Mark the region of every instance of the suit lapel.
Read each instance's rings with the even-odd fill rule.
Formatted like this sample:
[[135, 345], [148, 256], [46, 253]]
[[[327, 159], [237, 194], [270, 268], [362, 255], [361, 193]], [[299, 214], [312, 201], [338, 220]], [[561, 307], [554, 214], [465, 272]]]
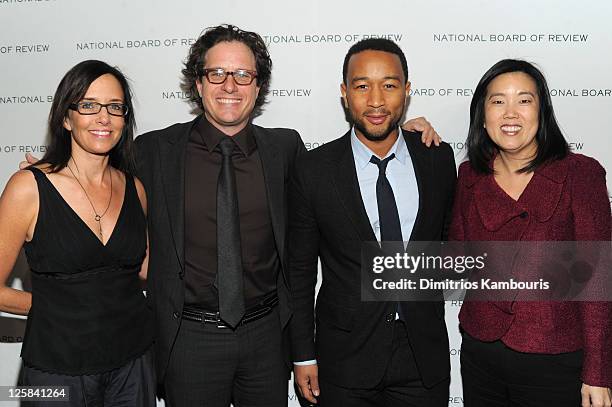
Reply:
[[419, 195], [419, 207], [411, 235], [409, 240], [419, 240], [422, 235], [421, 230], [425, 227], [427, 215], [427, 211], [426, 202], [431, 202], [428, 198], [431, 191], [431, 183], [429, 179], [432, 173], [430, 154], [425, 155], [421, 147], [418, 143], [422, 143], [420, 138], [402, 131], [415, 173]]
[[354, 159], [350, 139], [351, 133], [350, 131], [341, 138], [337, 151], [332, 151], [332, 157], [330, 157], [336, 164], [333, 178], [336, 190], [338, 194], [340, 202], [343, 206], [347, 215], [355, 226], [362, 241], [376, 241], [376, 237], [370, 224], [361, 194], [356, 172]]
[[179, 127], [176, 132], [167, 137], [159, 140], [160, 146], [160, 164], [162, 181], [166, 205], [171, 226], [172, 234], [177, 257], [181, 267], [181, 274], [184, 274], [184, 233], [185, 213], [184, 209], [185, 187], [185, 162], [186, 148], [190, 133], [193, 127], [200, 117], [198, 117], [188, 125]]
[[277, 146], [273, 144], [263, 129], [253, 125], [253, 131], [262, 165], [264, 180], [268, 202], [268, 207], [272, 225], [274, 236], [280, 259], [284, 259], [285, 223], [285, 186], [284, 177], [286, 164], [284, 160], [284, 155], [279, 153]]

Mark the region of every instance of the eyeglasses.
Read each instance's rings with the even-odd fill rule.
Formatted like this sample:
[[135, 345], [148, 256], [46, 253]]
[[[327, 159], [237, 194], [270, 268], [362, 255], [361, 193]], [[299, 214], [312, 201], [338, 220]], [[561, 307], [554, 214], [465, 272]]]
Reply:
[[201, 69], [201, 76], [205, 76], [208, 81], [212, 84], [220, 84], [224, 83], [227, 79], [227, 77], [231, 75], [236, 83], [236, 84], [241, 85], [250, 85], [257, 76], [257, 72], [249, 70], [243, 69], [238, 69], [234, 71], [227, 71], [222, 68], [210, 68], [206, 69]]
[[101, 111], [102, 107], [105, 107], [109, 115], [123, 117], [127, 116], [129, 109], [127, 105], [120, 103], [115, 103], [103, 104], [96, 102], [82, 102], [70, 104], [69, 108], [83, 115], [90, 115], [97, 114]]

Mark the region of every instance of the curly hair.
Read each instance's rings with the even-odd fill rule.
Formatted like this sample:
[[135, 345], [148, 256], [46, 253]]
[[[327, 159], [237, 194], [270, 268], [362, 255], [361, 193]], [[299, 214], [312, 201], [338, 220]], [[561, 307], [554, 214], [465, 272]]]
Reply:
[[261, 114], [263, 105], [266, 103], [271, 77], [272, 61], [264, 41], [260, 35], [254, 32], [245, 31], [233, 25], [225, 24], [205, 29], [195, 43], [191, 45], [182, 73], [181, 89], [190, 96], [188, 102], [192, 105], [194, 113], [201, 113], [204, 108], [196, 86], [196, 81], [201, 79], [201, 69], [204, 67], [206, 52], [218, 43], [237, 41], [246, 45], [253, 53], [255, 57], [257, 74], [256, 81], [258, 87], [260, 88], [252, 116]]

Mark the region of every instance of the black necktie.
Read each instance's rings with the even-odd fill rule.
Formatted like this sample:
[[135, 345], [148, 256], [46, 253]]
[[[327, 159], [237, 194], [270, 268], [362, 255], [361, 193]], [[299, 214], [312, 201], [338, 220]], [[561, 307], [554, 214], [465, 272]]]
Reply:
[[402, 242], [401, 224], [397, 207], [392, 188], [386, 176], [386, 169], [389, 161], [395, 158], [395, 154], [392, 154], [383, 160], [373, 155], [370, 160], [370, 162], [377, 165], [379, 169], [379, 173], [376, 185], [376, 191], [379, 219], [381, 242]]
[[217, 269], [219, 304], [220, 318], [232, 327], [236, 327], [245, 313], [242, 260], [241, 255], [239, 211], [234, 170], [231, 156], [235, 146], [234, 142], [228, 137], [224, 137], [219, 144], [222, 155], [222, 163], [217, 188]]
[[[369, 162], [376, 164], [379, 169], [379, 173], [376, 185], [376, 192], [379, 220], [381, 247], [385, 255], [390, 256], [394, 256], [404, 250], [400, 219], [392, 188], [386, 176], [386, 169], [389, 161], [395, 158], [395, 154], [392, 154], [383, 160], [373, 155]], [[396, 309], [401, 319], [405, 321], [404, 314], [401, 308], [401, 304], [399, 302]]]

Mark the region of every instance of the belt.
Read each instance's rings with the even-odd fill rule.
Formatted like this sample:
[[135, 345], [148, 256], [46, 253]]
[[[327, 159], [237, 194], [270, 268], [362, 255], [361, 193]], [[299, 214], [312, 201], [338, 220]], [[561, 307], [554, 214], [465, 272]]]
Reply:
[[[220, 313], [202, 310], [197, 308], [189, 307], [185, 306], [182, 315], [182, 319], [209, 324], [216, 324], [218, 328], [231, 328], [220, 317]], [[252, 322], [262, 318], [270, 313], [278, 303], [278, 296], [274, 295], [274, 296], [263, 301], [263, 302], [247, 311], [239, 323], [238, 326]]]

